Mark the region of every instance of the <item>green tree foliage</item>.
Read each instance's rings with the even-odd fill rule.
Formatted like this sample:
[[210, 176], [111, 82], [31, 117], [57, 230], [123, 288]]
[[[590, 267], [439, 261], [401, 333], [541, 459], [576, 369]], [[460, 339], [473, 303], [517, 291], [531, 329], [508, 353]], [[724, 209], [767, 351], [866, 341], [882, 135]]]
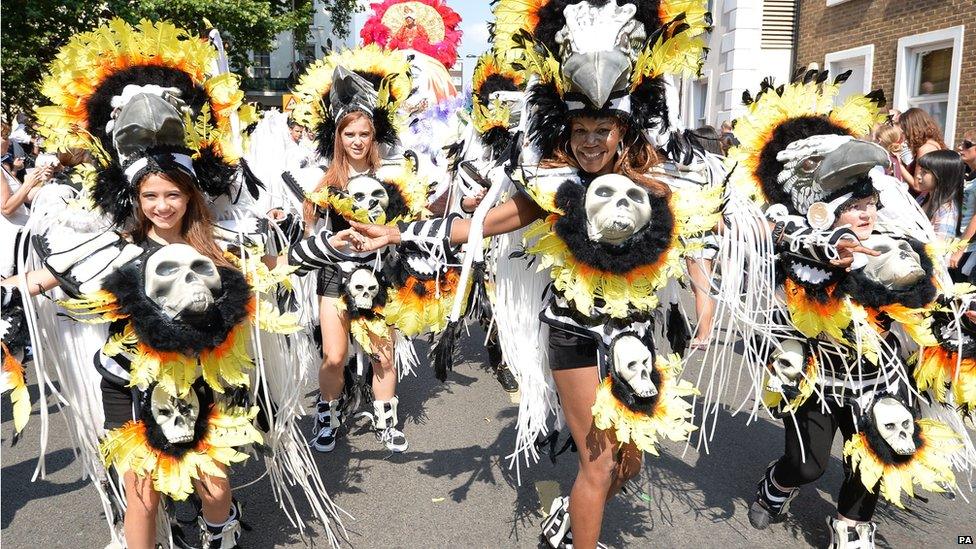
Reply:
[[[43, 102], [40, 92], [40, 84], [45, 68], [73, 34], [91, 29], [113, 17], [120, 17], [132, 23], [144, 18], [170, 21], [193, 32], [204, 33], [207, 29], [205, 19], [221, 31], [232, 67], [241, 72], [250, 65], [248, 51], [267, 51], [272, 49], [274, 38], [280, 32], [290, 30], [296, 32], [296, 43], [307, 41], [314, 8], [314, 0], [12, 0], [4, 0], [0, 5], [0, 28], [3, 38], [0, 54], [0, 75], [2, 79], [2, 93], [0, 99], [7, 114], [16, 111], [28, 112]], [[355, 0], [326, 0], [324, 4], [337, 28], [344, 35], [352, 14], [357, 9]]]

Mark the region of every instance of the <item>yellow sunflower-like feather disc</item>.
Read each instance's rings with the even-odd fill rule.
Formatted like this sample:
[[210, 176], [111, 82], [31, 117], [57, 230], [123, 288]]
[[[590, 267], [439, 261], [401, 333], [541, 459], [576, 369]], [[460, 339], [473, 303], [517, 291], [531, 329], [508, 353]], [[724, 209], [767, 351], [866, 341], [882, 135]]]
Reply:
[[659, 456], [656, 446], [661, 438], [677, 442], [685, 441], [697, 427], [692, 424], [692, 404], [683, 398], [699, 394], [696, 388], [687, 381], [676, 379], [681, 370], [681, 360], [678, 355], [672, 354], [666, 357], [658, 357], [655, 367], [660, 375], [660, 380], [658, 399], [653, 411], [650, 415], [633, 412], [612, 395], [610, 377], [605, 378], [599, 387], [595, 403], [592, 409], [594, 417], [594, 425], [599, 429], [612, 431], [620, 444], [632, 443], [641, 450]]
[[962, 448], [958, 435], [947, 426], [937, 421], [929, 419], [921, 419], [916, 422], [916, 429], [920, 430], [922, 445], [907, 462], [899, 464], [887, 464], [882, 462], [871, 448], [865, 433], [858, 433], [844, 444], [844, 456], [849, 459], [853, 470], [859, 473], [862, 483], [868, 490], [873, 492], [880, 481], [880, 492], [883, 497], [900, 508], [904, 507], [901, 501], [901, 493], [905, 492], [908, 496], [913, 497], [916, 485], [930, 492], [943, 493], [947, 488], [956, 485], [949, 458], [951, 454]]

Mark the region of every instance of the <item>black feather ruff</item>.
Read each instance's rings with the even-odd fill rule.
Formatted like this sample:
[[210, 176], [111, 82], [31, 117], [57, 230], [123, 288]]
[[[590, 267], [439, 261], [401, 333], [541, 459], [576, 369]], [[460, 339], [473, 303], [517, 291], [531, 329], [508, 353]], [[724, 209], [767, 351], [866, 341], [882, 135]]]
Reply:
[[203, 382], [197, 382], [191, 388], [198, 396], [200, 407], [199, 414], [195, 422], [193, 440], [189, 442], [176, 444], [172, 443], [166, 438], [151, 411], [151, 396], [156, 384], [151, 385], [144, 395], [140, 409], [141, 419], [145, 427], [146, 440], [149, 446], [167, 455], [178, 459], [197, 447], [206, 435], [209, 424], [209, 418], [213, 404], [213, 393]]
[[400, 216], [409, 217], [410, 211], [406, 202], [405, 198], [397, 185], [380, 180], [382, 187], [386, 190], [388, 198], [388, 204], [385, 209], [386, 219], [390, 220]]
[[534, 110], [530, 117], [527, 132], [528, 137], [541, 151], [543, 158], [551, 158], [569, 124], [568, 107], [559, 95], [554, 83], [541, 83], [532, 86], [528, 91], [527, 100]]
[[213, 305], [202, 314], [171, 319], [144, 292], [144, 261], [131, 262], [106, 277], [103, 288], [113, 294], [119, 304], [119, 310], [127, 316], [141, 342], [158, 351], [177, 352], [188, 355], [199, 355], [202, 351], [212, 349], [223, 343], [234, 328], [249, 316], [248, 305], [251, 299], [251, 289], [240, 271], [227, 267], [217, 267], [222, 285]]
[[668, 117], [668, 110], [665, 83], [662, 77], [644, 79], [631, 94], [631, 116], [634, 126], [643, 129], [669, 130]]
[[899, 304], [909, 308], [920, 308], [930, 303], [935, 299], [937, 291], [932, 279], [934, 270], [933, 262], [926, 252], [924, 244], [907, 236], [905, 239], [919, 256], [921, 267], [926, 274], [912, 285], [899, 289], [889, 289], [879, 282], [868, 277], [862, 269], [853, 270], [844, 277], [837, 286], [840, 295], [848, 295], [856, 302], [866, 307], [875, 309], [892, 304]]
[[238, 175], [238, 167], [226, 163], [214, 148], [216, 146], [212, 144], [209, 146], [201, 149], [193, 162], [196, 177], [199, 188], [207, 194], [214, 197], [230, 193]]
[[785, 149], [790, 143], [817, 135], [831, 134], [836, 135], [850, 135], [849, 131], [821, 116], [804, 116], [790, 119], [776, 127], [772, 132], [769, 140], [762, 149], [755, 174], [759, 180], [764, 194], [770, 203], [781, 204], [787, 207], [791, 214], [797, 215], [789, 196], [778, 182], [777, 177], [784, 167], [784, 163], [776, 160], [777, 154]]
[[649, 224], [633, 235], [621, 245], [612, 245], [591, 241], [587, 233], [587, 218], [584, 205], [585, 189], [572, 181], [561, 184], [556, 194], [555, 205], [566, 213], [556, 221], [554, 228], [557, 235], [564, 241], [576, 260], [599, 270], [619, 275], [625, 274], [636, 268], [653, 264], [671, 248], [674, 229], [674, 219], [667, 199], [648, 194], [651, 204], [652, 212]]
[[501, 91], [505, 91], [514, 92], [520, 89], [513, 78], [500, 74], [493, 74], [486, 78], [478, 89], [473, 91], [480, 103], [487, 106], [491, 104], [491, 94]]
[[134, 214], [136, 202], [135, 196], [136, 191], [129, 183], [120, 165], [113, 161], [105, 168], [98, 171], [92, 193], [92, 199], [99, 209], [110, 217], [114, 226], [123, 227], [128, 219]]
[[505, 127], [496, 126], [491, 128], [480, 136], [482, 141], [490, 150], [493, 158], [497, 159], [504, 158], [505, 153], [514, 142], [512, 133]]

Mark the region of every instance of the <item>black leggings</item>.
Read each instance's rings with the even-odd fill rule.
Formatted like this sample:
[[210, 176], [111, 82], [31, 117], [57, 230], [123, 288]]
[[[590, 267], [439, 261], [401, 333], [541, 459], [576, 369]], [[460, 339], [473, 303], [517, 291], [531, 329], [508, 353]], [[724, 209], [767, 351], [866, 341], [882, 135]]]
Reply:
[[[826, 411], [822, 411], [820, 399], [815, 393], [798, 409], [794, 416], [787, 416], [784, 421], [785, 431], [785, 453], [777, 462], [773, 475], [775, 482], [783, 488], [797, 487], [816, 481], [825, 471], [830, 459], [832, 442], [839, 427], [845, 441], [850, 439], [856, 432], [853, 409], [849, 406], [842, 406], [828, 396]], [[853, 473], [848, 463], [844, 460], [845, 477], [838, 496], [837, 509], [839, 514], [849, 519], [859, 521], [869, 521], [873, 515], [878, 501], [877, 486], [873, 493], [867, 490], [857, 474]], [[801, 453], [801, 438], [803, 450], [806, 454]]]

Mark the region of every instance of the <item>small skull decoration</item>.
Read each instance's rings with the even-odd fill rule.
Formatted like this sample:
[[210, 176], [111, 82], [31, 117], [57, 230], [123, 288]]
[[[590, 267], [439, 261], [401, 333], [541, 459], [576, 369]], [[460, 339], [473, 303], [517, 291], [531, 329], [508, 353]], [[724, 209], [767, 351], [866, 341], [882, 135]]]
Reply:
[[366, 310], [371, 309], [374, 305], [374, 301], [379, 292], [379, 281], [371, 269], [367, 268], [358, 268], [350, 276], [347, 284], [349, 292], [353, 299], [354, 304], [357, 308]]
[[802, 342], [794, 340], [785, 340], [780, 342], [780, 348], [775, 351], [772, 356], [772, 366], [775, 373], [782, 381], [794, 383], [800, 380], [803, 373], [804, 365], [804, 351]]
[[652, 213], [649, 194], [647, 190], [639, 186], [627, 177], [617, 174], [608, 174], [596, 178], [590, 183], [585, 196], [585, 210], [588, 220], [588, 237], [593, 241], [615, 245], [619, 245], [646, 226], [650, 221]]
[[912, 455], [916, 450], [914, 439], [915, 422], [912, 414], [902, 402], [888, 395], [877, 400], [872, 408], [872, 419], [876, 428], [881, 436], [896, 454], [903, 455]]
[[621, 336], [613, 342], [611, 352], [614, 369], [618, 377], [626, 383], [639, 398], [651, 398], [658, 393], [651, 376], [653, 367], [651, 352], [637, 336], [627, 334]]
[[156, 385], [152, 391], [150, 407], [153, 417], [160, 428], [165, 438], [172, 444], [181, 444], [193, 441], [196, 422], [200, 412], [200, 403], [195, 391], [190, 389], [183, 398], [175, 397], [167, 393], [160, 385]]
[[389, 203], [389, 197], [387, 192], [381, 183], [377, 180], [368, 176], [358, 176], [349, 180], [346, 190], [356, 206], [361, 209], [367, 210], [372, 221], [378, 220], [384, 215]]
[[921, 265], [921, 259], [919, 255], [906, 240], [896, 239], [884, 234], [875, 234], [864, 242], [864, 246], [881, 253], [877, 256], [867, 256], [867, 262], [864, 268], [864, 274], [869, 278], [880, 283], [888, 289], [897, 289], [906, 287], [916, 283], [925, 276], [925, 272]]
[[215, 300], [215, 295], [222, 287], [219, 273], [214, 262], [186, 244], [169, 244], [150, 256], [145, 265], [145, 280], [144, 289], [147, 297], [158, 305], [167, 316], [173, 318], [185, 312], [200, 314], [212, 306]]

